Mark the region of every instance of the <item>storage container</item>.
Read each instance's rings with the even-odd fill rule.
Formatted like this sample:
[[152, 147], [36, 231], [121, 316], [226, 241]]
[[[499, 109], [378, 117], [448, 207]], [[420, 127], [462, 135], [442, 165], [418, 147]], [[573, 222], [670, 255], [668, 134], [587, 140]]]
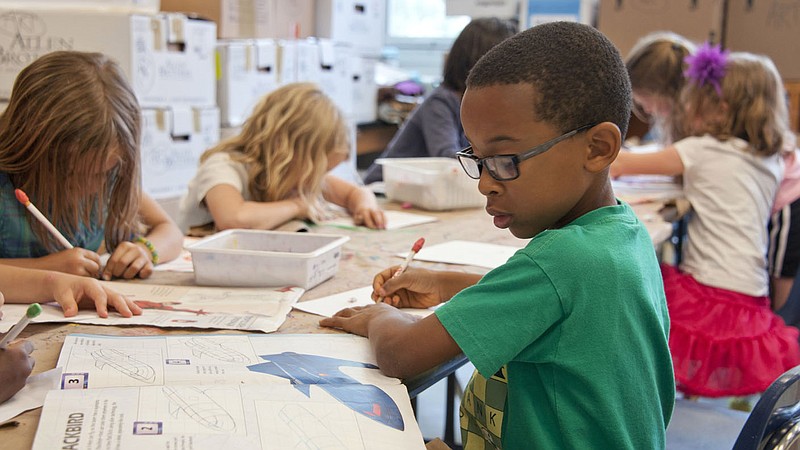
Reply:
[[231, 229], [214, 234], [187, 247], [192, 256], [196, 283], [201, 285], [254, 287], [273, 286], [298, 286], [306, 289], [310, 289], [331, 277], [337, 272], [343, 244], [350, 239], [346, 236], [320, 234], [253, 230]]
[[391, 200], [402, 202], [408, 202], [420, 208], [431, 210], [443, 210], [478, 207], [485, 205], [485, 197], [478, 191], [478, 181], [468, 177], [456, 159], [432, 157], [428, 158], [382, 158], [375, 161], [382, 166], [386, 196]]

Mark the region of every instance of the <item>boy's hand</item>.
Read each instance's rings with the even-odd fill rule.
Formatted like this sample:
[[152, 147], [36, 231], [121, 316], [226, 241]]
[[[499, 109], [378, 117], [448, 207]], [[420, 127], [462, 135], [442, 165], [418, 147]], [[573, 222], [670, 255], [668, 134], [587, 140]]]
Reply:
[[398, 308], [406, 307], [423, 309], [440, 304], [443, 300], [437, 280], [437, 272], [415, 268], [409, 268], [400, 275], [393, 278], [394, 274], [400, 266], [393, 266], [377, 274], [373, 280], [373, 292], [371, 296], [374, 301], [386, 303]]
[[379, 304], [360, 307], [353, 307], [344, 309], [336, 313], [333, 317], [321, 319], [319, 323], [322, 326], [338, 328], [351, 333], [366, 337], [368, 336], [368, 327], [371, 320], [379, 315], [387, 313], [399, 313], [396, 309], [387, 305]]
[[96, 278], [100, 271], [100, 256], [91, 250], [75, 247], [76, 248], [61, 251], [47, 255], [41, 258], [43, 265], [36, 268], [56, 271], [80, 276]]
[[372, 229], [386, 229], [386, 220], [384, 212], [380, 208], [364, 207], [360, 207], [354, 211], [353, 216], [354, 225], [362, 225]]
[[4, 402], [15, 395], [18, 391], [24, 387], [28, 376], [32, 371], [35, 361], [30, 355], [34, 348], [31, 342], [24, 340], [16, 340], [0, 351], [0, 403]]
[[110, 280], [114, 277], [129, 279], [136, 277], [137, 275], [141, 278], [148, 278], [153, 272], [152, 256], [149, 250], [143, 244], [130, 242], [122, 242], [117, 247], [107, 262], [102, 274], [103, 280]]
[[132, 301], [94, 279], [76, 277], [69, 275], [54, 273], [47, 276], [48, 287], [54, 300], [62, 307], [65, 317], [71, 317], [76, 315], [79, 307], [92, 301], [99, 317], [108, 318], [108, 305], [112, 306], [122, 317], [131, 317], [142, 313], [142, 309]]

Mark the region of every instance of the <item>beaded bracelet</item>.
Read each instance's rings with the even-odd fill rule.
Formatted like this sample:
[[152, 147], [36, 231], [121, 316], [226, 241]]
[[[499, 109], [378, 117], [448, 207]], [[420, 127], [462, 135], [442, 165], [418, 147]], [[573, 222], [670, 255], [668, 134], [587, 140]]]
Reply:
[[159, 256], [157, 251], [154, 245], [149, 240], [142, 236], [138, 236], [133, 239], [133, 243], [140, 243], [144, 245], [149, 251], [151, 255], [151, 260], [153, 265], [157, 265], [159, 260]]

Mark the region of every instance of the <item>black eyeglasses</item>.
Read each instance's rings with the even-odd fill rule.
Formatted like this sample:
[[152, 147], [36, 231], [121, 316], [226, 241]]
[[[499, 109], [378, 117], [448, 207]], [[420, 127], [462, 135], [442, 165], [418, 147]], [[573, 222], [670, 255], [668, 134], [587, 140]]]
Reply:
[[573, 130], [524, 152], [514, 155], [499, 155], [483, 158], [476, 157], [471, 146], [464, 149], [456, 154], [457, 159], [468, 176], [474, 179], [479, 179], [483, 168], [485, 165], [491, 177], [498, 181], [508, 181], [513, 180], [519, 177], [519, 172], [518, 165], [523, 161], [543, 153], [547, 151], [560, 142], [589, 129], [596, 125], [592, 124], [583, 126]]

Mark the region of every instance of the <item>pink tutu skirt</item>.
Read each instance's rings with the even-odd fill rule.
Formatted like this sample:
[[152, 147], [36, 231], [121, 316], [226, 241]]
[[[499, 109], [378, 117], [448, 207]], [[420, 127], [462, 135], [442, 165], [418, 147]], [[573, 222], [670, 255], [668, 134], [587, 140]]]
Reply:
[[670, 331], [669, 342], [678, 390], [686, 394], [710, 397], [748, 395], [762, 392], [785, 371], [800, 364], [800, 347], [797, 329], [785, 325], [782, 319], [771, 311], [769, 297], [756, 297], [700, 284], [690, 275], [681, 272], [672, 266], [661, 264], [670, 319]]

